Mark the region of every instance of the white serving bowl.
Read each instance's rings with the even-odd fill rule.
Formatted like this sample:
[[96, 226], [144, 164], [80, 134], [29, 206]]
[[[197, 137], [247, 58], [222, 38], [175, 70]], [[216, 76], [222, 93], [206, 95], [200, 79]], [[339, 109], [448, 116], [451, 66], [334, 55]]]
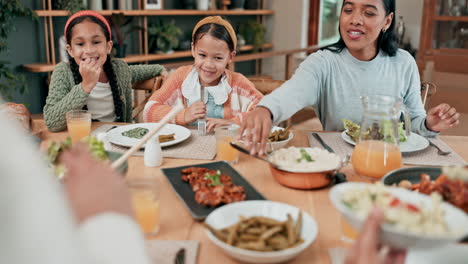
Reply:
[[[277, 150], [286, 146], [290, 140], [294, 137], [294, 135], [292, 131], [289, 131], [289, 136], [287, 139], [280, 141], [274, 142], [270, 142], [267, 144], [267, 148], [269, 147], [268, 145], [271, 145], [271, 151]], [[273, 126], [271, 130], [271, 132], [284, 129], [284, 128], [279, 127], [277, 126]]]
[[[381, 243], [397, 248], [408, 248], [423, 249], [440, 247], [457, 242], [468, 235], [468, 215], [464, 212], [448, 203], [443, 202], [441, 206], [445, 213], [444, 217], [448, 226], [451, 230], [455, 230], [456, 234], [448, 234], [444, 236], [439, 235], [435, 236], [419, 234], [408, 231], [402, 231], [389, 224], [383, 224], [382, 228], [381, 239]], [[351, 190], [367, 187], [372, 184], [364, 183], [349, 182], [334, 186], [330, 192], [330, 198], [333, 204], [338, 210], [355, 229], [360, 230], [366, 219], [358, 217], [355, 213], [342, 202], [342, 198], [343, 194]], [[402, 188], [392, 187], [387, 187], [391, 194], [398, 198], [402, 201], [417, 205], [422, 203], [426, 209], [432, 209], [432, 201], [431, 197], [417, 192], [407, 190]]]
[[[276, 220], [283, 221], [287, 220], [287, 214], [289, 213], [295, 222], [299, 211], [299, 208], [286, 204], [277, 202], [261, 200], [252, 200], [250, 201], [245, 201], [228, 204], [218, 208], [208, 215], [205, 222], [216, 229], [221, 229], [240, 221], [240, 216], [250, 217], [255, 216], [262, 216], [271, 218]], [[227, 254], [236, 259], [244, 262], [253, 263], [278, 263], [287, 261], [295, 257], [309, 246], [316, 238], [318, 231], [317, 225], [314, 219], [306, 212], [302, 211], [302, 223], [301, 236], [304, 241], [303, 243], [295, 247], [273, 252], [262, 252], [238, 248], [230, 245], [218, 239], [208, 230], [206, 230], [207, 235], [210, 240]]]

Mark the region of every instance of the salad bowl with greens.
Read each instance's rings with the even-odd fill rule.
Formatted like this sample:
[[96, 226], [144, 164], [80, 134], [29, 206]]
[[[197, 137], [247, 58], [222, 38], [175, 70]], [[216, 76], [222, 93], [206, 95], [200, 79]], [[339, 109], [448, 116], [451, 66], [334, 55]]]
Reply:
[[[47, 150], [47, 161], [54, 174], [57, 178], [62, 179], [65, 177], [66, 171], [66, 167], [60, 163], [59, 158], [60, 154], [72, 147], [71, 139], [68, 137], [65, 141], [59, 142], [55, 141], [51, 142]], [[123, 154], [116, 152], [106, 151], [104, 147], [104, 143], [93, 136], [88, 137], [84, 138], [80, 141], [87, 145], [90, 153], [93, 158], [97, 160], [103, 161], [107, 161], [111, 162], [117, 160]], [[128, 163], [126, 161], [123, 165], [118, 168], [118, 171], [125, 175], [128, 167]]]

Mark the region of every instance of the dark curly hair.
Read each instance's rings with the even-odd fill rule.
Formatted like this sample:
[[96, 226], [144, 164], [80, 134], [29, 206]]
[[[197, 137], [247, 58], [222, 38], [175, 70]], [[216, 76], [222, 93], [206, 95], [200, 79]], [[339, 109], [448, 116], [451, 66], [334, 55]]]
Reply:
[[230, 51], [234, 51], [234, 43], [229, 33], [225, 27], [221, 25], [213, 23], [209, 23], [204, 25], [197, 29], [197, 30], [194, 34], [192, 41], [194, 46], [195, 46], [198, 40], [202, 38], [205, 34], [208, 34], [218, 39], [222, 40], [226, 42]]
[[[118, 87], [117, 79], [114, 71], [112, 65], [110, 56], [107, 56], [106, 62], [103, 66], [104, 71], [109, 81], [112, 93], [116, 117], [116, 121], [120, 122], [124, 121], [123, 107], [123, 103], [121, 97]], [[71, 39], [71, 33], [74, 26], [86, 20], [89, 20], [94, 23], [98, 24], [101, 28], [105, 36], [107, 41], [110, 41], [109, 37], [109, 33], [106, 26], [98, 19], [92, 16], [81, 16], [83, 17], [78, 17], [70, 22], [69, 26], [66, 33], [66, 39]], [[70, 68], [73, 74], [75, 84], [78, 84], [82, 82], [82, 77], [79, 72], [79, 66], [71, 56], [69, 55]]]
[[[394, 31], [395, 27], [395, 19], [392, 20], [391, 25], [385, 32], [381, 32], [378, 38], [378, 49], [379, 49], [385, 52], [390, 56], [395, 56], [398, 49], [398, 39]], [[346, 47], [346, 45], [341, 35], [340, 28], [339, 29], [340, 39], [335, 43], [325, 47], [321, 49], [324, 49], [339, 53]], [[386, 12], [386, 16], [393, 12], [395, 18], [395, 14], [396, 6], [395, 0], [382, 0]], [[344, 0], [343, 3], [346, 1]]]

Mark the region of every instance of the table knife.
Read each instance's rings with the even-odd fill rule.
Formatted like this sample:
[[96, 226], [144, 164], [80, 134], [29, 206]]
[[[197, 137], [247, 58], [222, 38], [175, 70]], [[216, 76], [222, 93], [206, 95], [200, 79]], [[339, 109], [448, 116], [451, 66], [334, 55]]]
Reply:
[[318, 133], [312, 133], [312, 134], [321, 145], [327, 150], [332, 153], [334, 153], [333, 149], [323, 141], [323, 140]]

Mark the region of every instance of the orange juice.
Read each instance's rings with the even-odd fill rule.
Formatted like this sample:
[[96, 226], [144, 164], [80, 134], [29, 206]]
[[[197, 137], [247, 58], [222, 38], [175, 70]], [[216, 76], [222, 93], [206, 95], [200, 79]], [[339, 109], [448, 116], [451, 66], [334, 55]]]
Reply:
[[230, 142], [235, 138], [231, 138], [225, 137], [221, 139], [218, 139], [216, 145], [217, 155], [218, 159], [227, 161], [228, 162], [235, 162], [238, 160], [239, 156], [239, 152], [230, 145]]
[[352, 163], [355, 171], [360, 175], [376, 178], [381, 178], [388, 172], [402, 167], [402, 156], [398, 146], [383, 141], [373, 140], [362, 141], [355, 146], [352, 156]]
[[77, 119], [75, 120], [68, 120], [67, 123], [67, 128], [73, 144], [77, 142], [81, 139], [85, 137], [90, 135], [91, 129], [91, 121], [89, 120], [83, 120]]
[[146, 191], [140, 190], [132, 193], [132, 201], [135, 214], [138, 222], [141, 228], [145, 234], [156, 234], [159, 230], [160, 214], [160, 210], [159, 201], [155, 197], [154, 193], [150, 191]]
[[341, 220], [341, 224], [343, 235], [342, 240], [344, 240], [346, 242], [352, 242], [357, 239], [357, 238], [359, 234], [343, 217]]

